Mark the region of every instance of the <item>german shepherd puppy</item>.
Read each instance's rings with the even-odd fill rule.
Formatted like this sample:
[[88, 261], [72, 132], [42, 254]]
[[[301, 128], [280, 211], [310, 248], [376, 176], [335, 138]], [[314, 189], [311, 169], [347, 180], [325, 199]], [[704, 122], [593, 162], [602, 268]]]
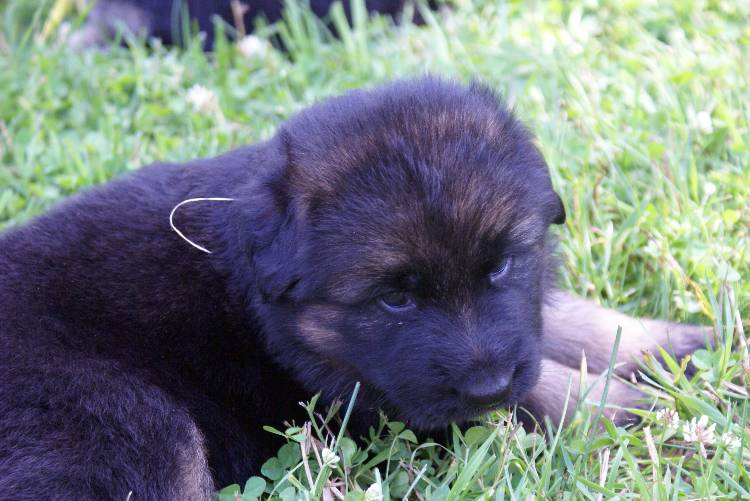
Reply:
[[[320, 391], [325, 402], [348, 397], [357, 380], [363, 385], [353, 422], [360, 427], [370, 424], [380, 410], [418, 430], [431, 430], [473, 418], [491, 409], [518, 403], [540, 417], [561, 418], [569, 378], [575, 385], [582, 351], [593, 373], [605, 371], [618, 324], [623, 327], [618, 374], [629, 374], [642, 351], [664, 345], [680, 357], [704, 344], [704, 329], [658, 321], [633, 319], [555, 290], [550, 225], [565, 222], [564, 205], [553, 189], [545, 162], [527, 131], [492, 91], [481, 85], [463, 86], [430, 77], [349, 93], [314, 106], [284, 123], [272, 139], [213, 158], [181, 164], [156, 164], [75, 197], [30, 223], [0, 237], [0, 499], [125, 499], [131, 490], [135, 499], [206, 499], [215, 487], [247, 479], [279, 445], [261, 426], [300, 417], [298, 403]], [[624, 383], [614, 382], [609, 396], [619, 407], [636, 405], [639, 394]]]
[[[282, 18], [284, 0], [97, 0], [84, 25], [71, 36], [70, 43], [74, 48], [107, 45], [120, 31], [127, 35], [140, 35], [157, 38], [166, 44], [180, 44], [188, 34], [184, 32], [184, 20], [195, 24], [205, 36], [204, 49], [213, 50], [215, 36], [214, 23], [217, 18], [233, 25], [241, 23], [248, 30], [252, 28], [256, 17], [261, 16], [274, 23]], [[403, 11], [407, 0], [366, 0], [365, 5], [368, 12], [396, 16]], [[335, 0], [310, 0], [309, 8], [315, 15], [325, 17]], [[347, 18], [351, 19], [351, 3], [345, 0], [342, 4]], [[420, 22], [418, 11], [414, 20]], [[435, 9], [434, 1], [429, 4]]]

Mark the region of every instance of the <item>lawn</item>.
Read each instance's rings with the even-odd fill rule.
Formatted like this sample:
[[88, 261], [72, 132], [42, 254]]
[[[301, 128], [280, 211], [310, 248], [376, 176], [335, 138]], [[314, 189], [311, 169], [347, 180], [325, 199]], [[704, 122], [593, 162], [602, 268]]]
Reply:
[[[280, 122], [306, 105], [345, 90], [427, 72], [467, 81], [477, 78], [497, 88], [537, 136], [567, 210], [568, 221], [560, 230], [561, 286], [627, 313], [714, 325], [715, 350], [699, 350], [692, 359], [699, 371], [691, 378], [682, 374], [688, 360], [670, 360], [663, 369], [646, 357], [643, 370], [654, 403], [637, 427], [621, 428], [598, 416], [597, 407], [580, 409], [570, 427], [559, 429], [547, 423], [533, 433], [518, 426], [511, 411], [494, 413], [467, 430], [454, 429], [447, 443], [420, 442], [401, 422], [383, 422], [364, 445], [338, 433], [349, 403], [344, 401], [340, 413], [310, 412], [313, 424], [279, 431], [288, 443], [245, 485], [224, 488], [221, 499], [269, 497], [276, 499], [530, 499], [705, 499], [750, 497], [750, 358], [745, 339], [750, 303], [750, 3], [726, 1], [581, 0], [569, 1], [456, 1], [440, 13], [425, 12], [427, 24], [396, 26], [387, 18], [356, 18], [350, 28], [341, 14], [332, 16], [342, 38], [334, 39], [321, 24], [298, 8], [290, 9], [286, 22], [258, 28], [259, 43], [219, 43], [215, 54], [205, 55], [194, 38], [184, 50], [134, 43], [125, 48], [73, 53], [60, 43], [64, 28], [42, 41], [39, 36], [51, 2], [6, 1], [0, 7], [0, 228], [19, 224], [78, 191], [156, 160], [179, 161], [212, 154], [269, 137]], [[275, 50], [266, 40], [280, 36], [288, 52]], [[82, 20], [73, 14], [65, 21], [74, 26]]]

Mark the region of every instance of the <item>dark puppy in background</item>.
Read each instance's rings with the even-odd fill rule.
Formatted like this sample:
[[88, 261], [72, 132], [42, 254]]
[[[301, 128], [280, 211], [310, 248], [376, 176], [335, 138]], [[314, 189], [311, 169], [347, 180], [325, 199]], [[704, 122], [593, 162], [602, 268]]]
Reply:
[[[489, 89], [478, 85], [466, 87], [430, 78], [391, 84], [371, 91], [356, 91], [312, 107], [283, 124], [271, 140], [214, 158], [182, 164], [157, 164], [73, 198], [51, 212], [0, 237], [0, 499], [124, 499], [131, 490], [135, 499], [206, 499], [215, 487], [245, 480], [280, 444], [260, 427], [303, 418], [298, 403], [321, 391], [323, 402], [348, 397], [356, 381], [363, 383], [352, 422], [360, 430], [373, 423], [379, 409], [421, 431], [471, 419], [493, 408], [521, 403], [536, 415], [561, 419], [569, 377], [576, 381], [582, 350], [593, 373], [605, 371], [617, 325], [623, 325], [620, 374], [627, 374], [642, 351], [665, 345], [681, 356], [704, 344], [702, 329], [656, 321], [638, 321], [555, 290], [548, 227], [566, 220], [562, 202], [553, 190], [545, 162], [528, 133]], [[609, 396], [615, 405], [636, 405], [639, 393], [614, 381]], [[179, 206], [174, 221], [185, 240], [170, 229], [168, 216], [182, 201], [222, 196], [232, 201], [200, 200]]]
[[[97, 0], [84, 26], [72, 35], [70, 42], [73, 47], [78, 48], [108, 44], [121, 29], [127, 34], [141, 35], [158, 38], [167, 44], [180, 44], [183, 40], [183, 16], [197, 25], [198, 29], [205, 34], [204, 47], [208, 50], [213, 49], [215, 19], [219, 19], [233, 26], [237, 26], [239, 19], [247, 29], [253, 28], [255, 18], [261, 16], [270, 22], [281, 20], [285, 1], [279, 0]], [[368, 12], [385, 14], [395, 16], [402, 12], [408, 0], [367, 0], [365, 4]], [[309, 5], [311, 11], [318, 16], [325, 17], [335, 0], [310, 0]], [[351, 1], [346, 0], [342, 2], [347, 17], [351, 18]]]

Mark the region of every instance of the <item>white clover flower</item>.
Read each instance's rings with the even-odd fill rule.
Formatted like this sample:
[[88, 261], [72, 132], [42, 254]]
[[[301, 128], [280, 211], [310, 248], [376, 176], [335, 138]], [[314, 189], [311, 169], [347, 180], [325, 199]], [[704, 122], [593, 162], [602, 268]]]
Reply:
[[741, 442], [740, 438], [730, 432], [728, 432], [721, 436], [720, 442], [726, 449], [731, 450], [735, 450], [740, 448]]
[[676, 410], [664, 408], [657, 411], [656, 414], [656, 420], [667, 428], [670, 429], [679, 429], [680, 420], [679, 415]]
[[321, 456], [324, 466], [335, 467], [339, 463], [340, 459], [334, 452], [327, 448], [323, 448]]
[[253, 35], [247, 35], [237, 42], [237, 47], [241, 54], [248, 59], [259, 58], [264, 56], [269, 52], [270, 47], [267, 41]]
[[675, 45], [684, 42], [686, 39], [685, 31], [680, 28], [672, 28], [668, 33], [667, 39], [671, 45]]
[[711, 116], [709, 112], [704, 110], [697, 113], [696, 118], [695, 116], [697, 129], [705, 134], [711, 134], [714, 130]]
[[714, 131], [714, 126], [711, 114], [711, 110], [703, 110], [697, 111], [693, 108], [689, 107], [686, 112], [687, 120], [689, 127], [704, 135], [711, 135]]
[[383, 498], [381, 489], [380, 484], [376, 483], [370, 485], [366, 491], [364, 497], [365, 501], [382, 501]]
[[191, 87], [187, 92], [186, 99], [193, 107], [195, 111], [206, 114], [220, 114], [221, 112], [219, 105], [218, 96], [211, 90], [201, 85], [197, 84]]
[[704, 415], [698, 419], [694, 418], [683, 425], [682, 431], [684, 440], [688, 442], [692, 442], [698, 445], [700, 451], [703, 456], [707, 457], [705, 446], [715, 443], [715, 429], [716, 425], [713, 423], [709, 425], [708, 417]]

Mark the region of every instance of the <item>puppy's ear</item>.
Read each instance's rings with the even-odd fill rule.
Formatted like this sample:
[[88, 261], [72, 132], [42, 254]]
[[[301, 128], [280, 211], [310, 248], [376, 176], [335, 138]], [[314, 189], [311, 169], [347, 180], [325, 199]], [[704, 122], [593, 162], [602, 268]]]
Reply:
[[566, 214], [564, 206], [562, 201], [558, 194], [555, 191], [554, 195], [555, 201], [555, 207], [552, 218], [552, 224], [561, 225], [565, 223], [566, 219]]
[[306, 264], [307, 254], [303, 212], [295, 201], [288, 182], [292, 166], [287, 138], [280, 136], [273, 154], [278, 157], [271, 163], [272, 167], [265, 174], [265, 179], [258, 185], [260, 196], [255, 197], [254, 218], [250, 223], [253, 236], [250, 247], [257, 286], [264, 301], [269, 302], [284, 300], [295, 300], [299, 294], [299, 284], [303, 281]]
[[265, 302], [271, 302], [294, 299], [294, 290], [301, 280], [304, 267], [304, 258], [303, 245], [298, 223], [294, 221], [291, 216], [287, 215], [278, 227], [276, 235], [270, 243], [264, 247], [257, 249], [253, 256], [256, 280], [256, 284]]

